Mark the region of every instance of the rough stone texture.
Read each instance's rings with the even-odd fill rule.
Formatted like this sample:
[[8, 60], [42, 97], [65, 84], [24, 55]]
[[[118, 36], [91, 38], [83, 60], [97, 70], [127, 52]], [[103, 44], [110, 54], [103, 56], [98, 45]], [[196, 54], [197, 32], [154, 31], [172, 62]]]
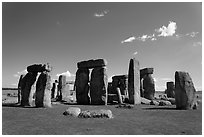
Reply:
[[22, 80], [25, 75], [21, 75], [19, 79], [18, 86], [18, 103], [22, 102], [21, 101], [21, 100], [22, 94], [21, 96], [22, 92]]
[[150, 104], [151, 100], [141, 97], [141, 104], [151, 105]]
[[97, 59], [95, 60], [91, 60], [78, 62], [77, 65], [78, 68], [92, 68], [99, 67], [103, 67], [107, 65], [107, 61], [104, 59]]
[[99, 109], [101, 110], [90, 110], [82, 111], [79, 115], [78, 117], [83, 118], [113, 118], [113, 115], [111, 110]]
[[176, 71], [175, 74], [175, 91], [176, 107], [178, 109], [193, 109], [195, 103], [194, 99], [195, 101], [195, 95], [196, 89], [195, 91], [194, 85], [190, 76], [189, 73], [180, 71]]
[[152, 68], [143, 68], [145, 69], [141, 69], [140, 72], [140, 76], [141, 80], [146, 74], [153, 74], [154, 69]]
[[60, 101], [62, 100], [62, 93], [64, 88], [66, 84], [66, 76], [64, 75], [60, 75], [58, 81], [59, 81], [58, 86], [58, 98], [57, 96], [59, 102]]
[[115, 107], [118, 108], [130, 109], [134, 108], [134, 105], [128, 104], [127, 104], [123, 103], [125, 104], [120, 104], [117, 106]]
[[35, 105], [36, 91], [36, 86], [37, 80], [40, 74], [41, 73], [37, 73], [36, 80], [34, 83], [31, 87], [29, 98], [29, 102], [30, 106], [34, 107]]
[[37, 75], [37, 73], [33, 72], [34, 73], [28, 72], [22, 79], [21, 87], [22, 95], [21, 102], [21, 106], [30, 106], [29, 101], [30, 94], [32, 85], [35, 83]]
[[154, 105], [158, 106], [159, 104], [159, 102], [155, 100], [151, 100], [150, 105]]
[[45, 66], [42, 64], [35, 64], [28, 66], [27, 69], [28, 72], [41, 72], [45, 71]]
[[90, 99], [88, 95], [89, 91], [89, 83], [88, 85], [89, 79], [89, 69], [83, 68], [85, 69], [78, 69], [76, 73], [75, 88], [76, 86], [76, 96], [77, 104], [85, 105], [86, 104], [90, 104]]
[[107, 102], [111, 104], [115, 102], [119, 103], [118, 102], [118, 95], [116, 94], [108, 94], [108, 98]]
[[91, 77], [90, 86], [90, 90], [91, 104], [96, 105], [105, 105], [103, 104], [107, 105], [107, 93], [108, 81], [108, 77], [106, 72], [106, 68], [104, 67], [97, 67], [99, 68], [95, 68], [92, 70]]
[[77, 107], [69, 107], [63, 114], [63, 115], [67, 115], [71, 116], [78, 117], [81, 112], [81, 109]]
[[51, 97], [52, 98], [56, 98], [57, 96], [57, 83], [55, 81], [52, 86], [51, 92], [52, 90]]
[[119, 75], [112, 77], [112, 86], [114, 91], [113, 92], [113, 93], [117, 93], [117, 92], [116, 88], [119, 87], [121, 92], [121, 95], [124, 95], [128, 97], [128, 76], [126, 75]]
[[62, 100], [65, 101], [69, 101], [70, 99], [70, 93], [69, 84], [66, 84], [62, 89]]
[[159, 106], [168, 106], [172, 105], [170, 101], [162, 100], [159, 101]]
[[176, 104], [175, 99], [176, 98], [167, 98], [167, 101], [171, 102], [172, 105], [175, 105]]
[[155, 89], [154, 80], [151, 75], [152, 74], [148, 74], [144, 76], [143, 82], [144, 96], [147, 100], [148, 99], [153, 100], [154, 99]]
[[50, 73], [44, 72], [42, 73], [41, 73], [37, 81], [36, 88], [36, 96], [35, 103], [36, 107], [51, 107], [51, 76], [48, 74]]
[[121, 95], [120, 88], [116, 88], [118, 97], [118, 100], [119, 104], [123, 104], [122, 96]]
[[108, 89], [108, 94], [114, 94], [112, 83], [113, 82], [108, 82], [108, 87], [107, 91]]
[[132, 104], [139, 104], [141, 103], [140, 92], [140, 70], [139, 61], [138, 61], [134, 58], [132, 59], [130, 59], [129, 67], [128, 78], [128, 87], [129, 103]]
[[167, 89], [166, 90], [167, 97], [172, 98], [176, 97], [175, 96], [175, 92], [174, 91], [175, 89], [174, 82], [167, 82], [166, 85]]
[[143, 97], [144, 97], [144, 93], [143, 84], [143, 77], [142, 79], [140, 78], [141, 79], [140, 82], [140, 96]]

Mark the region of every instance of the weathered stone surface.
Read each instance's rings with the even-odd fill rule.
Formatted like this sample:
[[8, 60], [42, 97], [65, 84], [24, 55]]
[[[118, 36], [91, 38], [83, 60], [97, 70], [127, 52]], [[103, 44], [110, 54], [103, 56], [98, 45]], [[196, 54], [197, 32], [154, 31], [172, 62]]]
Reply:
[[159, 102], [155, 100], [151, 100], [150, 105], [154, 105], [158, 106], [159, 104]]
[[36, 86], [37, 80], [40, 74], [41, 73], [37, 73], [36, 80], [34, 83], [31, 87], [29, 98], [29, 102], [30, 106], [34, 107], [35, 105], [36, 91]]
[[81, 112], [81, 109], [77, 107], [69, 107], [63, 114], [63, 115], [67, 115], [71, 116], [78, 117]]
[[144, 92], [144, 97], [147, 99], [153, 100], [154, 99], [155, 89], [154, 80], [151, 75], [152, 74], [148, 74], [144, 76], [143, 84]]
[[78, 68], [92, 68], [99, 67], [103, 67], [107, 65], [107, 61], [104, 59], [97, 59], [95, 60], [91, 60], [78, 62], [77, 65]]
[[57, 100], [60, 101], [62, 100], [62, 95], [63, 97], [62, 93], [64, 90], [66, 83], [66, 76], [64, 75], [60, 75], [58, 81], [59, 81], [58, 86], [58, 93]]
[[151, 100], [141, 97], [141, 104], [151, 105], [150, 104]]
[[101, 110], [91, 110], [81, 111], [81, 112], [78, 117], [83, 118], [113, 118], [113, 115], [111, 110], [99, 109]]
[[168, 106], [172, 105], [170, 101], [162, 100], [159, 101], [159, 106]]
[[45, 72], [42, 72], [39, 77], [36, 84], [36, 96], [35, 103], [36, 107], [51, 107], [51, 75], [50, 77], [49, 73]]
[[140, 72], [140, 76], [141, 80], [146, 74], [153, 74], [154, 69], [152, 68], [143, 68], [145, 69], [141, 69]]
[[123, 104], [122, 96], [121, 95], [120, 88], [116, 88], [118, 97], [118, 100], [119, 104]]
[[174, 91], [175, 89], [174, 82], [167, 82], [166, 84], [167, 90], [166, 88], [166, 93], [168, 98], [174, 98], [175, 96], [175, 92]]
[[189, 73], [180, 71], [176, 71], [175, 74], [175, 91], [176, 107], [178, 109], [193, 109], [195, 97], [195, 93], [196, 91], [194, 87], [194, 85], [190, 76]]
[[141, 103], [140, 92], [140, 70], [139, 61], [138, 61], [134, 58], [132, 59], [130, 59], [129, 67], [128, 78], [128, 87], [129, 103], [132, 104], [139, 104]]
[[167, 101], [171, 102], [172, 105], [175, 105], [176, 103], [175, 98], [167, 98]]
[[108, 89], [108, 94], [115, 94], [113, 90], [112, 82], [108, 82], [108, 87], [107, 91]]
[[51, 92], [52, 90], [51, 97], [52, 98], [57, 98], [57, 82], [55, 81], [52, 86]]
[[19, 79], [18, 86], [18, 103], [22, 102], [21, 101], [21, 100], [22, 94], [21, 96], [22, 92], [22, 80], [25, 75], [21, 75]]
[[29, 99], [32, 85], [35, 83], [37, 75], [37, 73], [33, 72], [34, 73], [29, 72], [22, 78], [21, 85], [21, 89], [22, 93], [21, 96], [22, 94], [21, 102], [21, 106], [29, 106], [32, 104], [29, 104]]
[[27, 71], [30, 72], [41, 72], [46, 71], [50, 72], [52, 69], [51, 65], [48, 63], [44, 64], [34, 64], [27, 67]]
[[115, 107], [118, 108], [130, 109], [134, 108], [134, 105], [128, 104], [119, 104], [119, 105]]
[[98, 68], [94, 68], [92, 71], [91, 76], [90, 86], [90, 90], [91, 104], [96, 105], [107, 105], [107, 93], [108, 81], [108, 77], [106, 72], [106, 68], [104, 67], [100, 68], [99, 66]]
[[88, 85], [89, 79], [89, 69], [83, 68], [85, 69], [78, 69], [76, 73], [75, 88], [76, 86], [76, 96], [77, 104], [81, 104], [83, 105], [87, 104], [90, 104], [90, 99], [88, 95], [89, 91], [89, 83]]
[[118, 102], [118, 95], [116, 94], [108, 94], [108, 98], [107, 102], [111, 104], [115, 102], [119, 103]]
[[124, 95], [128, 97], [128, 75], [119, 75], [112, 77], [112, 85], [114, 92], [112, 93], [117, 93], [117, 92], [116, 88], [119, 87], [121, 92], [121, 95]]

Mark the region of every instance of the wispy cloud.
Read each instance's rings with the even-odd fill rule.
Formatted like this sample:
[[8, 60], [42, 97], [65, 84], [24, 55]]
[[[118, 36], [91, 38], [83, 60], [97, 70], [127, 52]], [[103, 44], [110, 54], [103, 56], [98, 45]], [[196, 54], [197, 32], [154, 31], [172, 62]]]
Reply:
[[133, 53], [133, 55], [137, 55], [139, 53], [137, 51]]
[[120, 42], [122, 43], [128, 43], [133, 42], [136, 38], [133, 36], [129, 37], [124, 40]]
[[189, 36], [193, 38], [193, 37], [197, 37], [195, 36], [200, 32], [190, 32], [192, 33], [187, 33], [186, 36]]
[[154, 30], [159, 33], [161, 34], [158, 34], [159, 37], [164, 36], [162, 37], [173, 36], [176, 32], [177, 27], [176, 22], [170, 21], [169, 22], [169, 23], [167, 27], [165, 26], [160, 27], [162, 28], [156, 29]]
[[193, 45], [194, 47], [201, 46], [202, 46], [202, 42], [194, 42]]
[[21, 75], [25, 75], [27, 72], [28, 74], [27, 69], [24, 70], [20, 71], [13, 75], [15, 77], [20, 77]]
[[100, 18], [105, 16], [105, 15], [109, 13], [109, 10], [105, 10], [99, 13], [94, 13], [94, 17]]
[[61, 75], [65, 75], [67, 77], [74, 77], [75, 75], [71, 73], [67, 70], [68, 71], [61, 73], [55, 75], [58, 77]]

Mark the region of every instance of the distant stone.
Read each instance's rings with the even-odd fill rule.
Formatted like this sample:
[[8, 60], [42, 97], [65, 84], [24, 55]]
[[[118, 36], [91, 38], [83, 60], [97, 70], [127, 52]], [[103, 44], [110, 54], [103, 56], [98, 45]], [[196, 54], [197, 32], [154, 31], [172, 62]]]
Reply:
[[25, 75], [21, 75], [19, 79], [18, 86], [18, 103], [22, 102], [21, 101], [22, 93], [22, 80]]
[[77, 65], [78, 68], [92, 68], [99, 67], [103, 67], [107, 65], [107, 61], [104, 59], [97, 59], [95, 60], [91, 60], [78, 62]]
[[189, 73], [180, 71], [176, 71], [175, 74], [175, 91], [176, 107], [178, 109], [193, 109], [195, 102], [195, 95], [196, 89], [195, 91], [194, 85], [190, 76]]
[[118, 104], [118, 95], [116, 94], [108, 94], [108, 101], [106, 102], [113, 104], [111, 103], [117, 102]]
[[91, 74], [90, 89], [91, 104], [96, 105], [107, 105], [107, 94], [108, 82], [108, 78], [106, 70], [106, 68], [104, 67], [101, 68], [99, 67], [93, 69]]
[[160, 100], [159, 102], [159, 106], [168, 106], [172, 105], [170, 101]]
[[130, 104], [119, 104], [119, 105], [115, 107], [117, 108], [121, 108], [130, 109], [134, 108], [134, 105]]
[[150, 104], [151, 100], [141, 97], [141, 104], [151, 105]]
[[78, 117], [83, 118], [113, 118], [113, 115], [111, 110], [99, 109], [101, 110], [89, 110], [81, 111], [81, 112]]
[[167, 82], [166, 84], [167, 90], [166, 88], [166, 93], [168, 98], [174, 98], [175, 96], [175, 92], [174, 91], [175, 89], [174, 82]]
[[67, 115], [71, 116], [78, 117], [81, 112], [81, 109], [77, 107], [70, 107], [62, 114], [64, 115], [68, 116]]
[[90, 98], [88, 94], [89, 92], [89, 69], [85, 68], [81, 68], [77, 70], [76, 75], [75, 83], [76, 89], [76, 98], [77, 104], [85, 105], [90, 104]]
[[139, 61], [134, 58], [132, 60], [131, 58], [129, 63], [128, 78], [128, 89], [129, 103], [132, 104], [141, 104], [140, 91], [140, 68]]
[[152, 68], [143, 68], [145, 69], [141, 69], [140, 72], [140, 78], [142, 78], [147, 74], [153, 74], [154, 69]]
[[143, 82], [144, 96], [146, 99], [153, 100], [154, 98], [155, 90], [155, 86], [153, 77], [150, 75], [152, 74], [148, 74], [144, 76]]
[[167, 98], [167, 101], [171, 102], [172, 105], [175, 105], [176, 103], [175, 98]]
[[115, 75], [117, 76], [113, 76], [112, 79], [112, 87], [114, 91], [114, 93], [117, 93], [116, 90], [117, 92], [116, 88], [119, 87], [121, 92], [121, 95], [124, 95], [128, 97], [128, 75]]

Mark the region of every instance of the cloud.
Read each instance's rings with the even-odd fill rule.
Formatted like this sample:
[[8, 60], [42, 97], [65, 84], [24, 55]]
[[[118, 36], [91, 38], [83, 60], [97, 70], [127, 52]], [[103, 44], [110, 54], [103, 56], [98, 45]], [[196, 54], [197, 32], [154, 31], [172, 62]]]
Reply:
[[12, 75], [15, 77], [21, 77], [19, 76], [24, 75], [28, 73], [26, 68], [25, 70], [23, 70], [19, 72], [17, 72], [17, 74]]
[[133, 55], [137, 55], [139, 53], [137, 51], [133, 53]]
[[202, 46], [202, 42], [194, 42], [193, 45], [194, 47], [201, 46]]
[[170, 21], [167, 27], [165, 26], [160, 27], [162, 28], [156, 29], [154, 30], [159, 33], [161, 34], [158, 34], [159, 37], [164, 36], [162, 37], [173, 36], [175, 34], [177, 27], [176, 22], [174, 22]]
[[132, 37], [129, 37], [126, 39], [120, 42], [123, 43], [128, 43], [133, 42], [136, 38], [134, 36], [130, 36]]
[[197, 37], [195, 36], [200, 32], [190, 32], [192, 33], [187, 33], [186, 36], [189, 36], [193, 38], [193, 37]]
[[57, 78], [58, 77], [61, 75], [65, 75], [67, 77], [74, 77], [75, 75], [70, 73], [68, 70], [67, 71], [62, 73], [56, 74]]
[[109, 10], [105, 10], [99, 13], [95, 13], [94, 16], [95, 17], [99, 18], [104, 17], [107, 13], [108, 15]]

